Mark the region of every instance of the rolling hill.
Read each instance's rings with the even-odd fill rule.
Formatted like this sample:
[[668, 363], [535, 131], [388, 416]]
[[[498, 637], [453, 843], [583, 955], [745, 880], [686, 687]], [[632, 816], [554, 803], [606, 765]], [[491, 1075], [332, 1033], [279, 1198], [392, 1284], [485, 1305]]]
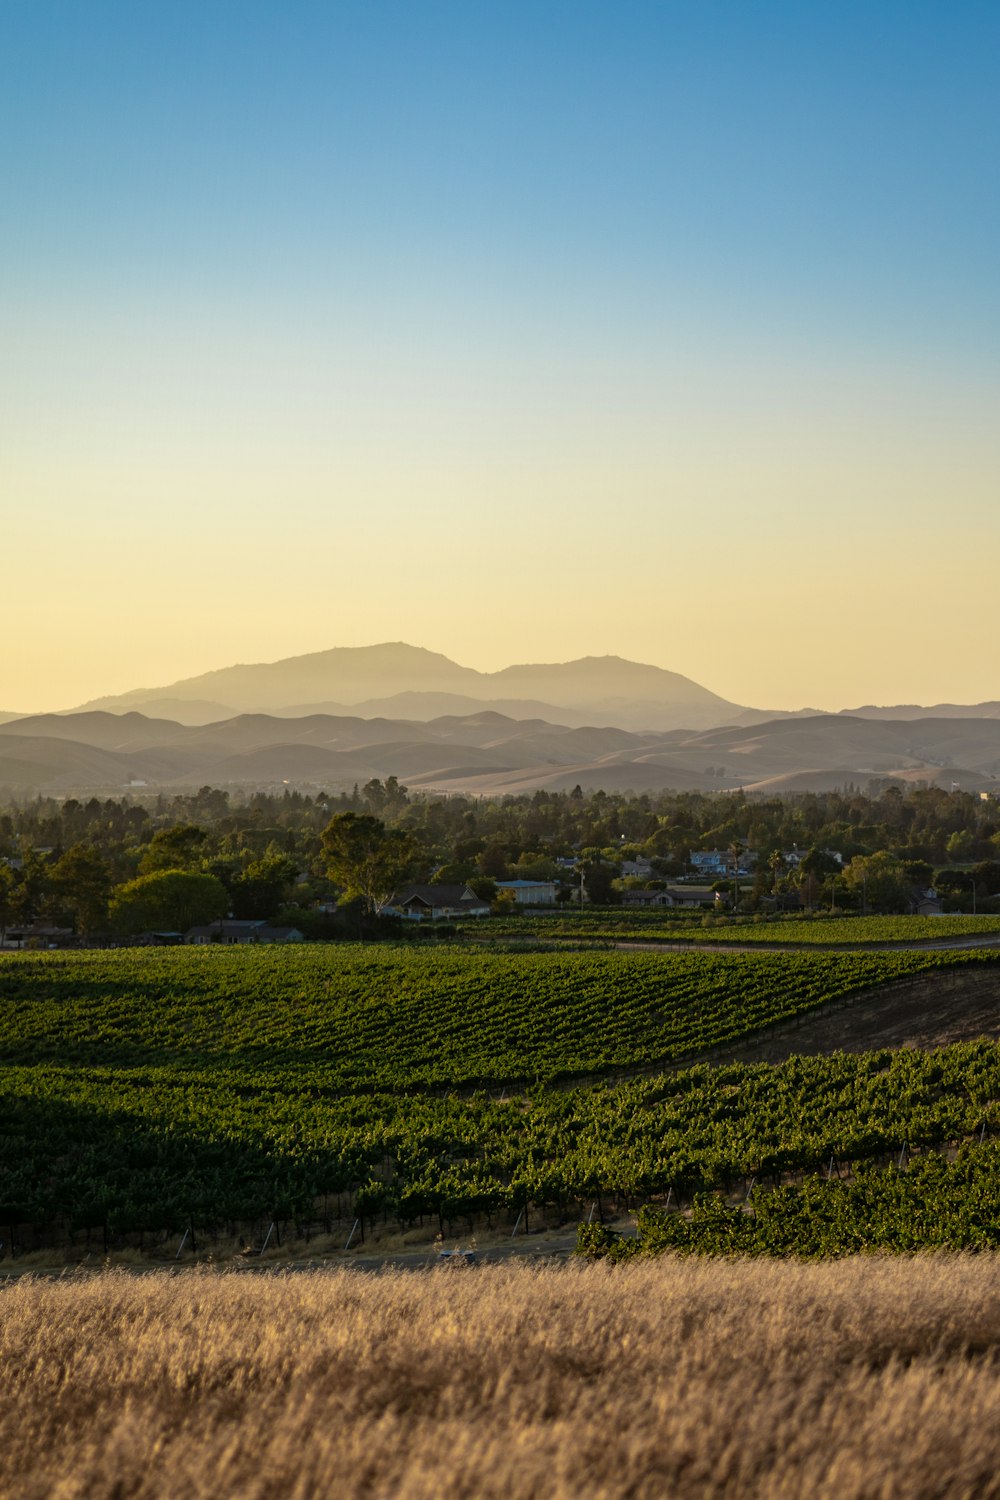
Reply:
[[102, 698], [82, 706], [88, 710], [163, 712], [184, 723], [199, 724], [238, 713], [255, 712], [297, 716], [320, 712], [432, 719], [446, 712], [470, 713], [488, 705], [517, 717], [560, 718], [564, 709], [575, 723], [609, 724], [631, 729], [709, 728], [747, 712], [680, 674], [614, 657], [589, 657], [562, 664], [513, 666], [491, 674], [460, 666], [443, 655], [401, 643], [354, 648], [335, 648], [271, 663], [232, 666], [168, 685]]
[[294, 785], [334, 790], [392, 775], [416, 789], [490, 796], [543, 788], [654, 791], [666, 788], [782, 792], [862, 784], [875, 777], [984, 789], [1000, 779], [1000, 701], [966, 709], [948, 703], [931, 712], [909, 705], [826, 714], [810, 710], [774, 713], [729, 702], [681, 674], [613, 656], [587, 657], [560, 664], [522, 664], [487, 673], [461, 666], [443, 655], [402, 643], [315, 652], [270, 663], [232, 666], [162, 686], [97, 700], [78, 710], [22, 716], [0, 714], [0, 787], [18, 791], [115, 791], [139, 784], [156, 789], [211, 784], [238, 787]]
[[236, 715], [210, 724], [186, 725], [132, 711], [118, 715], [105, 710], [28, 717], [0, 725], [0, 787], [19, 792], [118, 792], [140, 784], [158, 790], [209, 784], [237, 788], [289, 786], [334, 791], [393, 775], [415, 790], [492, 796], [544, 788], [652, 792], [666, 788], [778, 792], [862, 785], [873, 777], [960, 786], [971, 791], [995, 787], [1000, 776], [1000, 719], [873, 720], [836, 715], [797, 717], [698, 731], [637, 732], [606, 725], [574, 726], [538, 718], [518, 719], [487, 709], [465, 715], [444, 715], [429, 721], [322, 714], [287, 717], [260, 713]]

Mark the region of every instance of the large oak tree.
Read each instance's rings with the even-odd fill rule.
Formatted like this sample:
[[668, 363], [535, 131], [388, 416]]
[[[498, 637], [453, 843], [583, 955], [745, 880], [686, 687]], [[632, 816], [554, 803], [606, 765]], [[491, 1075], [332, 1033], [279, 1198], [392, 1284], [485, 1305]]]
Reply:
[[419, 851], [411, 837], [399, 830], [390, 830], [376, 817], [348, 812], [334, 817], [322, 832], [328, 875], [348, 898], [361, 898], [369, 912], [379, 913], [397, 888], [411, 872]]

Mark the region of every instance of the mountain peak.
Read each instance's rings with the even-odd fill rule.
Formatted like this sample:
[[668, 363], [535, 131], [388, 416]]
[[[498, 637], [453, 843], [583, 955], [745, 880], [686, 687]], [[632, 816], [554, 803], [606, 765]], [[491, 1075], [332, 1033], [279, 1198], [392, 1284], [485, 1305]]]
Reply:
[[453, 694], [477, 705], [526, 701], [536, 706], [536, 714], [559, 721], [559, 710], [571, 711], [593, 723], [612, 723], [639, 729], [707, 728], [733, 717], [741, 709], [680, 674], [613, 655], [582, 657], [566, 663], [523, 664], [488, 673], [462, 666], [440, 653], [400, 641], [357, 647], [335, 647], [267, 663], [236, 664], [168, 685], [95, 700], [82, 706], [87, 710], [120, 711], [196, 702], [199, 722], [249, 712], [300, 714], [304, 706], [335, 705], [339, 708], [381, 702], [401, 694], [427, 696], [429, 718], [442, 710], [429, 707], [433, 695]]

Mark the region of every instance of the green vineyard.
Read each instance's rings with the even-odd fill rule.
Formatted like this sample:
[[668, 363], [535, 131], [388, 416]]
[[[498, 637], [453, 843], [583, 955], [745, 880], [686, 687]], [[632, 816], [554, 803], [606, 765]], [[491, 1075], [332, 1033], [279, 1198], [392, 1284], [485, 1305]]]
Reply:
[[925, 1250], [988, 1250], [1000, 1245], [1000, 1149], [996, 1141], [964, 1142], [952, 1160], [937, 1152], [924, 1153], [901, 1166], [861, 1164], [844, 1180], [816, 1172], [800, 1182], [771, 1189], [753, 1187], [744, 1203], [726, 1202], [720, 1194], [696, 1194], [689, 1215], [646, 1206], [637, 1215], [638, 1233], [633, 1239], [616, 1236], [598, 1224], [580, 1226], [578, 1248], [585, 1256], [617, 1260], [661, 1252], [734, 1255], [793, 1255], [803, 1258], [821, 1258], [873, 1251], [909, 1253]]
[[463, 1088], [559, 1081], [694, 1055], [855, 992], [933, 971], [975, 968], [1000, 962], [1000, 953], [752, 954], [528, 953], [314, 945], [298, 948], [139, 950], [15, 956], [0, 961], [0, 1002], [4, 1016], [0, 1064], [189, 1069], [236, 1066], [250, 1087], [267, 1086], [276, 1069], [297, 1070], [309, 1086], [331, 1091]]
[[95, 1230], [112, 1237], [274, 1220], [316, 1225], [340, 1216], [407, 1225], [430, 1218], [444, 1229], [515, 1214], [549, 1212], [570, 1221], [594, 1204], [634, 1208], [667, 1195], [704, 1215], [703, 1193], [726, 1195], [788, 1190], [791, 1177], [935, 1156], [951, 1143], [987, 1139], [1000, 1124], [1000, 1049], [983, 1042], [944, 1050], [793, 1059], [779, 1067], [701, 1063], [665, 1073], [668, 1064], [873, 986], [934, 974], [978, 972], [1000, 963], [997, 953], [791, 954], [505, 953], [316, 947], [294, 950], [124, 951], [14, 957], [0, 963], [0, 1236], [40, 1245]]
[[[493, 938], [556, 941], [699, 943], [740, 946], [750, 944], [825, 946], [885, 945], [976, 937], [995, 937], [1000, 945], [1000, 919], [996, 916], [975, 917], [962, 915], [935, 917], [907, 916], [809, 916], [760, 920], [694, 919], [687, 913], [636, 911], [620, 908], [600, 911], [536, 914], [490, 921], [487, 935]], [[466, 923], [461, 930], [466, 937], [482, 936], [482, 929]]]

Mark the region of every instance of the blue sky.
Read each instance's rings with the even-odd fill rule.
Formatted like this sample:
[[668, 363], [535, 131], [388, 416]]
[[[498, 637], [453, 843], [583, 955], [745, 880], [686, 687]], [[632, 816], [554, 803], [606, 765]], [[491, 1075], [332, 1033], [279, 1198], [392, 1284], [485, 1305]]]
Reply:
[[[777, 706], [1000, 696], [993, 665], [990, 548], [997, 537], [1000, 5], [867, 3], [163, 5], [0, 0], [0, 344], [0, 491], [19, 574], [6, 608], [36, 625], [2, 708], [45, 706], [243, 660], [401, 636], [483, 667], [612, 651], [682, 670], [730, 697]], [[936, 620], [918, 660], [911, 653], [915, 615]], [[739, 639], [708, 600], [739, 600]], [[546, 633], [510, 601], [545, 599]], [[183, 613], [167, 580], [187, 569]], [[786, 641], [780, 657], [758, 648], [777, 629]], [[841, 650], [830, 652], [829, 613], [839, 613]], [[964, 605], [960, 624], [940, 610], [951, 597]]]

